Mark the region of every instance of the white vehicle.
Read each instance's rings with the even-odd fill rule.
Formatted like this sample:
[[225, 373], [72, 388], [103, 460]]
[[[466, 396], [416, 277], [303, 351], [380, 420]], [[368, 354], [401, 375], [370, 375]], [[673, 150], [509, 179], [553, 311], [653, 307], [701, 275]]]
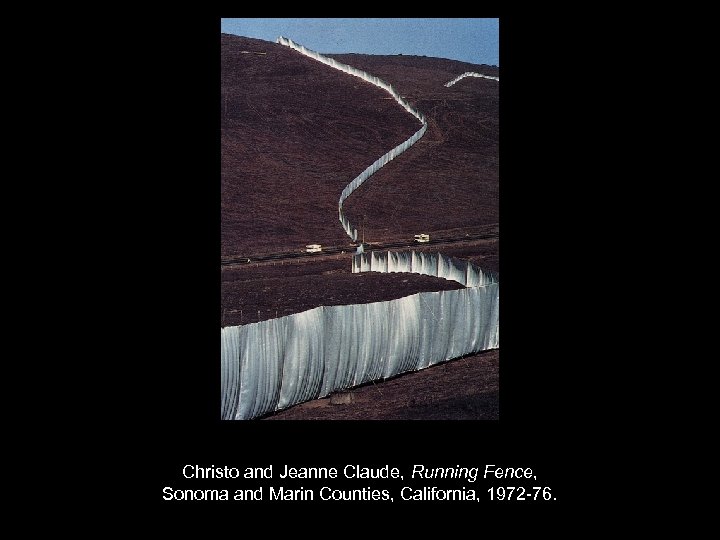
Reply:
[[421, 243], [425, 243], [429, 242], [430, 238], [431, 237], [427, 234], [418, 234], [414, 235], [414, 241]]
[[310, 253], [317, 252], [321, 252], [323, 247], [319, 244], [312, 244], [310, 245], [306, 245], [306, 252]]

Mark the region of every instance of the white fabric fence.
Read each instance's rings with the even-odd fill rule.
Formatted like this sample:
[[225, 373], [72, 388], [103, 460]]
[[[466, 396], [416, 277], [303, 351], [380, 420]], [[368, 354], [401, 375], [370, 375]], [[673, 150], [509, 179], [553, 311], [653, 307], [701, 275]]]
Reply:
[[499, 81], [499, 77], [484, 75], [479, 73], [473, 72], [465, 72], [454, 79], [445, 84], [444, 86], [448, 87], [452, 86], [462, 79], [468, 77], [475, 77], [482, 78]]
[[408, 139], [379, 158], [348, 184], [343, 191], [339, 200], [339, 219], [344, 229], [353, 241], [357, 240], [357, 230], [343, 213], [343, 201], [375, 172], [401, 154], [418, 141], [425, 133], [427, 129], [427, 123], [423, 114], [411, 106], [391, 85], [368, 73], [306, 48], [285, 37], [277, 37], [277, 43], [287, 46], [311, 58], [329, 66], [362, 79], [386, 91], [404, 108], [421, 122], [422, 127]]
[[326, 396], [336, 391], [426, 367], [461, 356], [499, 347], [499, 282], [471, 264], [439, 254], [408, 252], [369, 252], [354, 256], [353, 271], [406, 271], [442, 277], [473, 285], [461, 290], [420, 293], [391, 301], [341, 306], [323, 306], [300, 313], [256, 323], [221, 329], [221, 351], [222, 418], [228, 420], [250, 419], [306, 401]]
[[390, 251], [386, 252], [371, 251], [353, 255], [352, 272], [357, 273], [370, 271], [387, 273], [398, 272], [406, 272], [432, 276], [455, 281], [467, 287], [480, 287], [499, 282], [496, 277], [467, 261], [447, 256], [440, 253], [434, 253], [411, 251], [394, 252]]

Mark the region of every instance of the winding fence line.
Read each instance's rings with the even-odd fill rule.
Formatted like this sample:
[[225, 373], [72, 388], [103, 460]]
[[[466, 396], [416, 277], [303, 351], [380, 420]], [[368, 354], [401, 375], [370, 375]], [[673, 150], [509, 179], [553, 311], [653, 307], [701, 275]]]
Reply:
[[277, 40], [278, 44], [287, 46], [311, 58], [329, 66], [362, 79], [386, 91], [407, 111], [418, 119], [422, 125], [420, 129], [405, 141], [389, 151], [364, 170], [345, 187], [339, 199], [339, 219], [345, 231], [352, 240], [356, 242], [358, 235], [357, 230], [343, 213], [343, 202], [366, 180], [382, 167], [404, 152], [419, 140], [425, 133], [427, 129], [427, 122], [423, 114], [410, 105], [390, 84], [368, 73], [306, 48], [285, 37], [280, 36]]
[[499, 77], [485, 75], [475, 72], [465, 72], [454, 79], [445, 84], [444, 86], [448, 87], [452, 86], [462, 79], [468, 77], [475, 77], [482, 78], [499, 81]]

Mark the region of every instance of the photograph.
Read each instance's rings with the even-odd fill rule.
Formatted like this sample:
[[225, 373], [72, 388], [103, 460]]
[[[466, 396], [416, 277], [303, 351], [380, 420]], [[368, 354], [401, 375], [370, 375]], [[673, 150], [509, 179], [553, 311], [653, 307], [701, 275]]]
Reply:
[[223, 421], [310, 420], [384, 421], [389, 420], [500, 421], [500, 111], [500, 18], [408, 19], [258, 19], [222, 18], [220, 22], [220, 119], [220, 300], [219, 419]]

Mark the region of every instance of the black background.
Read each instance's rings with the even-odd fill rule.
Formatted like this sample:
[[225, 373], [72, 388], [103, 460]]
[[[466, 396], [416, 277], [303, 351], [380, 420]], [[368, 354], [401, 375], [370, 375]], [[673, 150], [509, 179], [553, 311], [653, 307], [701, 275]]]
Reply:
[[[597, 250], [610, 241], [598, 232], [602, 209], [607, 141], [600, 135], [608, 121], [603, 116], [603, 87], [587, 64], [598, 57], [589, 43], [581, 20], [571, 30], [555, 19], [501, 17], [501, 287], [500, 422], [223, 422], [219, 421], [220, 181], [220, 18], [201, 15], [139, 18], [104, 41], [112, 61], [93, 82], [108, 92], [100, 99], [111, 133], [95, 146], [104, 150], [100, 155], [118, 218], [108, 233], [121, 246], [112, 287], [121, 300], [122, 313], [107, 332], [113, 343], [112, 387], [118, 387], [111, 407], [121, 428], [107, 441], [118, 482], [128, 489], [122, 504], [159, 510], [208, 508], [208, 503], [169, 503], [162, 500], [162, 487], [245, 487], [181, 480], [183, 464], [246, 466], [342, 466], [346, 464], [398, 466], [406, 476], [414, 463], [430, 466], [532, 466], [539, 479], [532, 484], [550, 486], [558, 500], [552, 503], [492, 503], [492, 508], [533, 505], [545, 512], [589, 508], [610, 485], [605, 463], [622, 450], [615, 431], [612, 387], [597, 391], [614, 356], [603, 340], [607, 331], [597, 320], [613, 301]], [[489, 503], [451, 505], [454, 510], [477, 512]], [[413, 512], [434, 511], [433, 503], [415, 503]], [[252, 506], [226, 502], [237, 512], [252, 512]], [[479, 481], [475, 487], [483, 498], [490, 483]], [[363, 487], [367, 484], [337, 482], [331, 487]]]

